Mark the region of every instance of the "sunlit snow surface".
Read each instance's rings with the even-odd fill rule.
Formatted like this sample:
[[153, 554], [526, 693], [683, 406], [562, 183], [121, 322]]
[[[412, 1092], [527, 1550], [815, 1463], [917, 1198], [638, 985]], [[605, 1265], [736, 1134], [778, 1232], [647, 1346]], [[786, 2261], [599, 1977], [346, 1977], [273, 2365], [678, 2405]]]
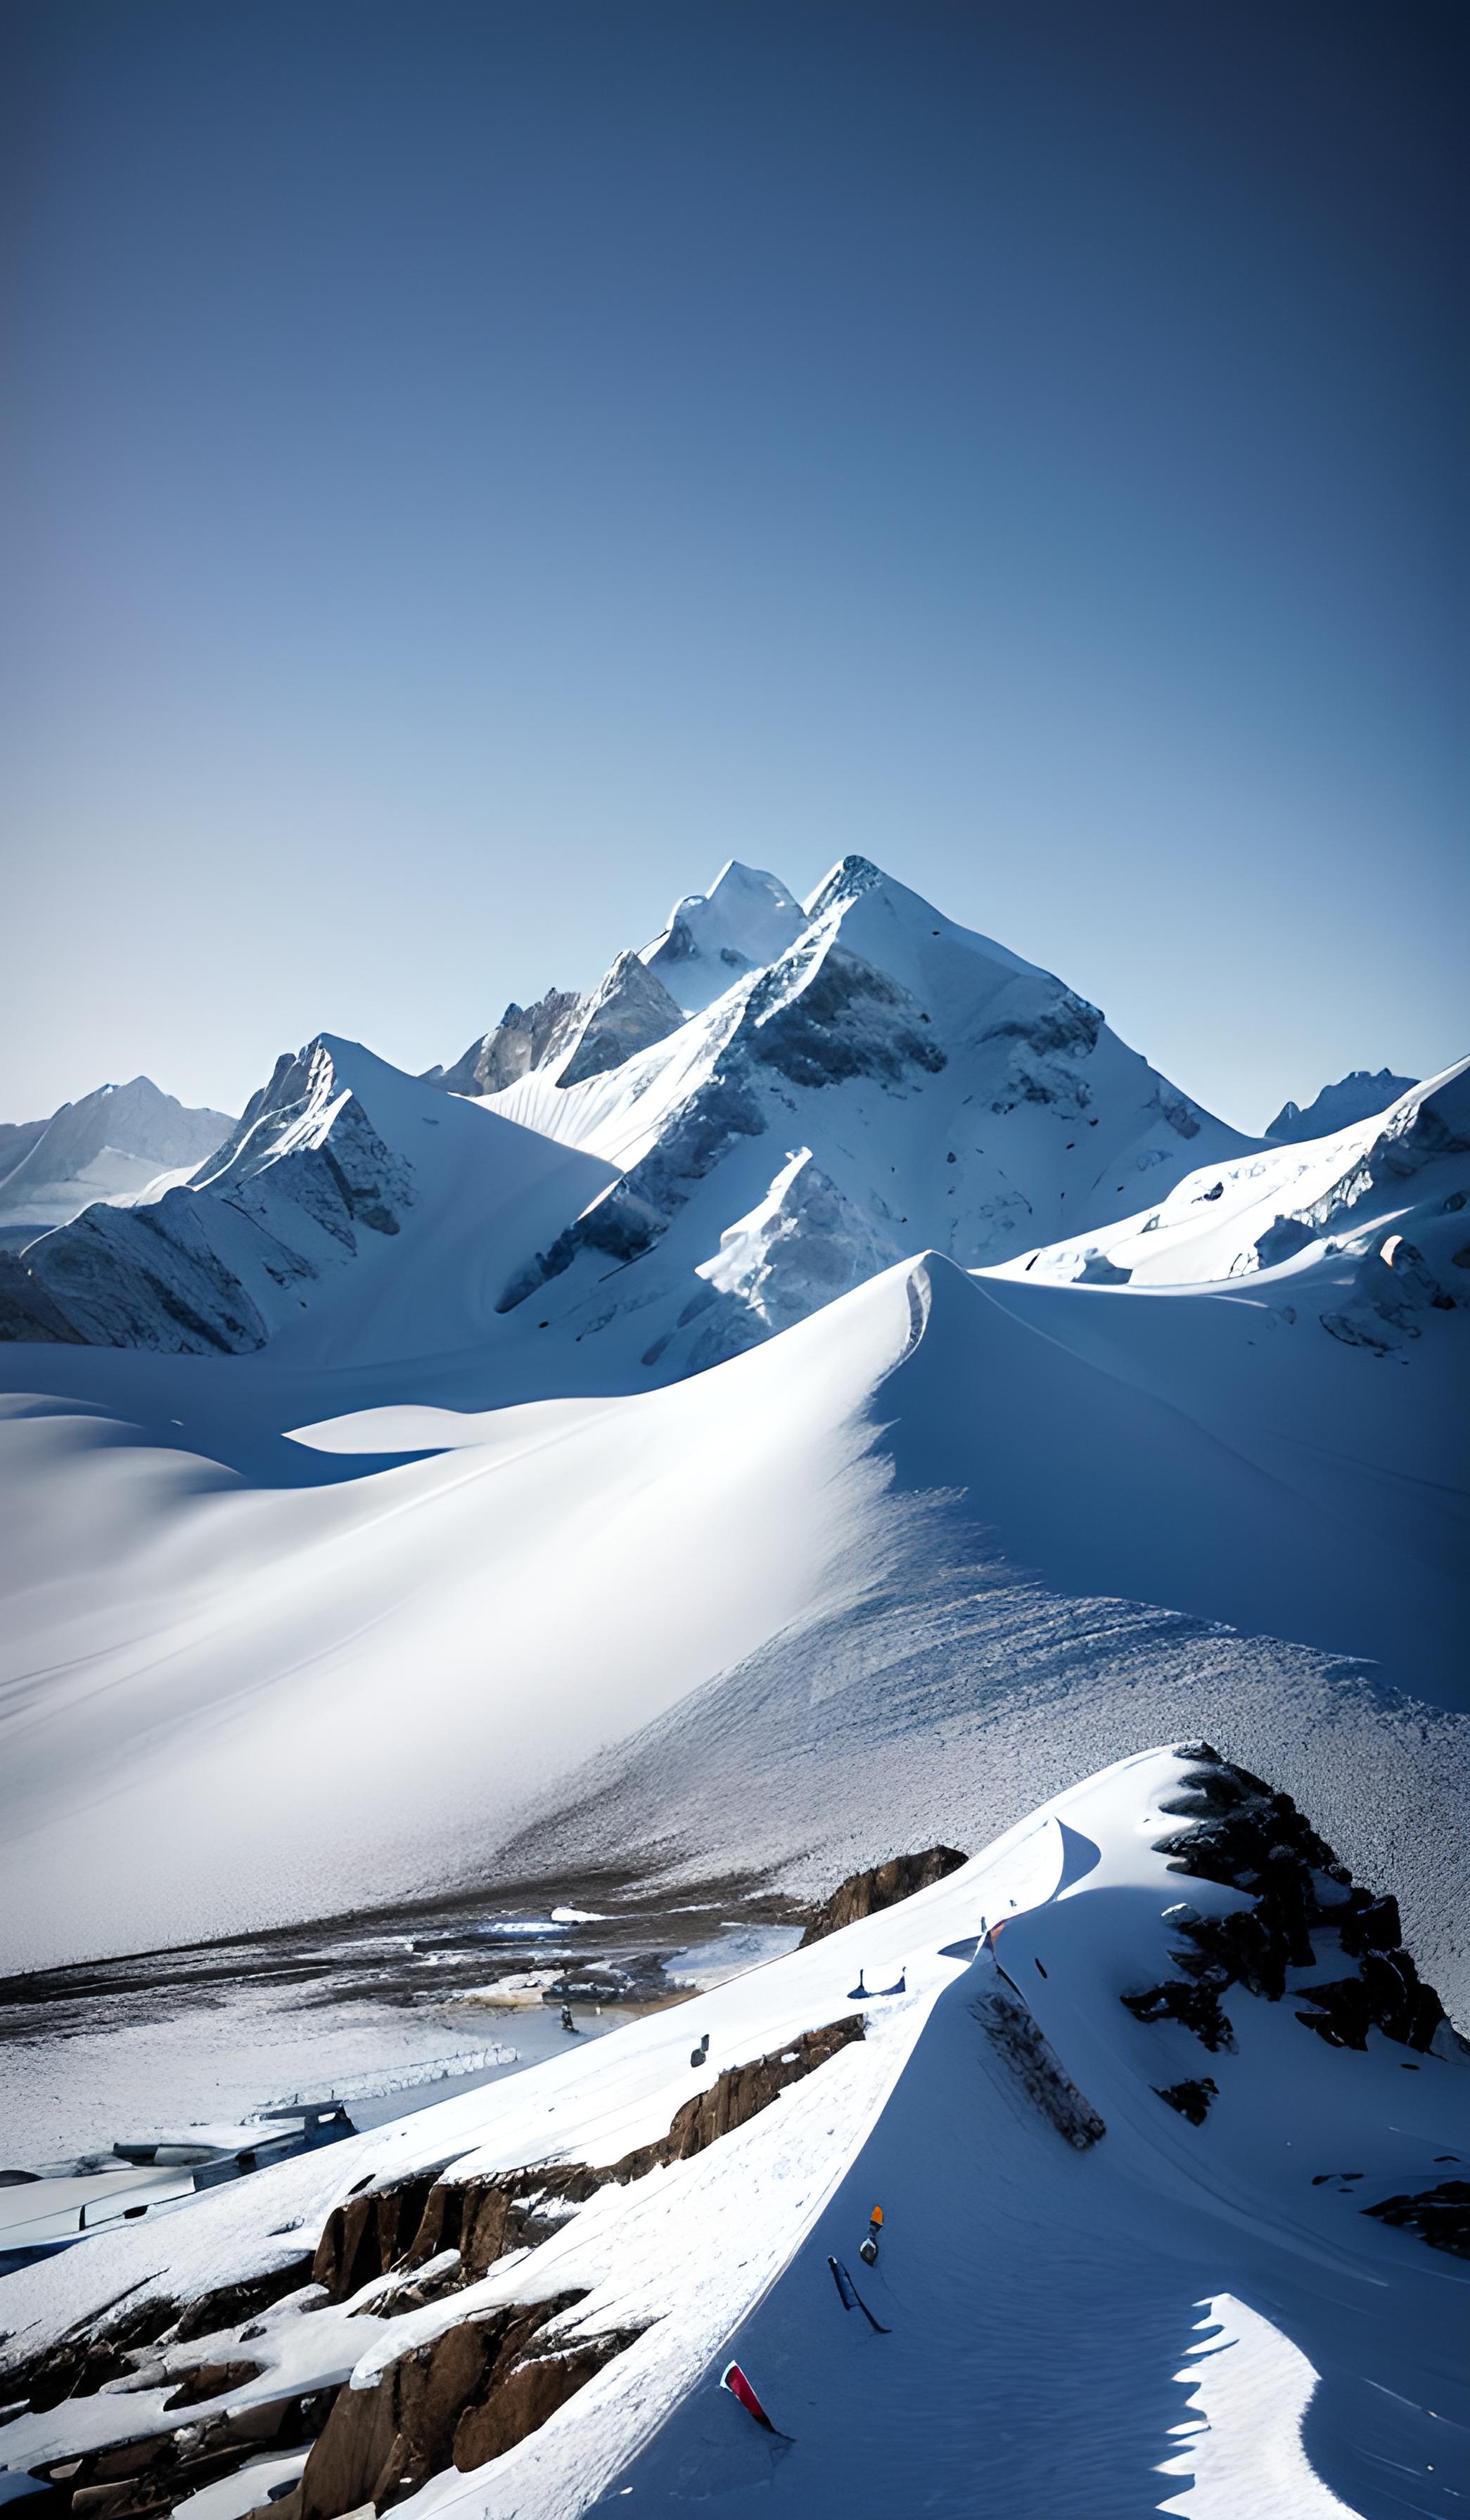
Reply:
[[[25, 2354], [119, 2295], [181, 2297], [299, 2254], [336, 2199], [433, 2162], [475, 2177], [541, 2158], [609, 2161], [662, 2134], [676, 2106], [720, 2071], [850, 2011], [858, 1977], [907, 1993], [867, 2004], [868, 2034], [696, 2158], [601, 2191], [529, 2254], [504, 2261], [470, 2289], [395, 2318], [367, 2294], [337, 2310], [288, 2300], [251, 2331], [262, 2376], [231, 2391], [232, 2406], [352, 2378], [364, 2386], [395, 2357], [497, 2302], [587, 2289], [555, 2333], [642, 2332], [540, 2430], [487, 2468], [436, 2476], [401, 2508], [512, 2520], [572, 2520], [586, 2509], [833, 2512], [873, 2520], [912, 2511], [1030, 2520], [1125, 2520], [1160, 2508], [1223, 2520], [1455, 2515], [1470, 2488], [1470, 2270], [1363, 2213], [1366, 2203], [1443, 2178], [1446, 2155], [1470, 2153], [1470, 2058], [1446, 2035], [1416, 2057], [1372, 2031], [1365, 2054], [1328, 2048], [1296, 2018], [1293, 1971], [1282, 2002], [1228, 1991], [1236, 2050], [1210, 2054], [1178, 2024], [1140, 2024], [1119, 1999], [1166, 1973], [1178, 1878], [1154, 1847], [1188, 1760], [1154, 1750], [1071, 1790], [930, 1892], [548, 2065], [205, 2198], [157, 2226], [112, 2235], [7, 2282], [8, 2354]], [[159, 2387], [74, 2400], [8, 2427], [0, 2454], [19, 2467], [171, 2422]], [[1106, 2133], [1083, 2151], [1065, 2141], [988, 2025], [987, 1997], [1007, 1980]], [[1219, 2092], [1204, 2126], [1191, 2126], [1157, 2094], [1205, 2063]], [[716, 2383], [734, 2354], [786, 2439], [763, 2436]], [[835, 2254], [851, 2270], [887, 2335], [843, 2307], [826, 2263]], [[875, 2203], [886, 2215], [879, 2264], [868, 2272], [856, 2253]], [[1226, 1909], [1238, 1894], [1190, 1879], [1197, 1907]], [[710, 2034], [709, 2062], [690, 2069], [691, 2034]], [[219, 2337], [190, 2350], [218, 2361]]]

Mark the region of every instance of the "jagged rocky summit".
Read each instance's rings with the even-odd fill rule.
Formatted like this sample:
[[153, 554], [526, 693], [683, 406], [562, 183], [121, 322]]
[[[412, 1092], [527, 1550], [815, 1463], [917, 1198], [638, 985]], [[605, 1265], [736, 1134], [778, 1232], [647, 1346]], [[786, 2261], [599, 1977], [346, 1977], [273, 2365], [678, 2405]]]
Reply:
[[[0, 1284], [0, 1334], [243, 1354], [335, 1309], [334, 1359], [349, 1362], [361, 1325], [361, 1262], [432, 1205], [439, 1230], [398, 1242], [392, 1314], [406, 1355], [480, 1336], [524, 1337], [523, 1306], [561, 1341], [604, 1343], [620, 1372], [675, 1379], [790, 1326], [917, 1248], [935, 1247], [966, 1266], [988, 1265], [1077, 1223], [1102, 1227], [1136, 1205], [1138, 1186], [1167, 1190], [1205, 1155], [1227, 1159], [1249, 1146], [1148, 1066], [1062, 981], [950, 922], [864, 860], [848, 859], [802, 907], [773, 877], [730, 865], [708, 895], [687, 896], [652, 946], [620, 955], [596, 991], [514, 1007], [452, 1066], [417, 1082], [328, 1035], [284, 1058], [209, 1164], [133, 1212], [101, 1205], [36, 1244]], [[451, 1132], [467, 1184], [496, 1170], [517, 1181], [556, 1145], [560, 1200], [501, 1201], [495, 1235], [478, 1245], [474, 1293], [447, 1280], [443, 1222], [457, 1202], [430, 1134]]]

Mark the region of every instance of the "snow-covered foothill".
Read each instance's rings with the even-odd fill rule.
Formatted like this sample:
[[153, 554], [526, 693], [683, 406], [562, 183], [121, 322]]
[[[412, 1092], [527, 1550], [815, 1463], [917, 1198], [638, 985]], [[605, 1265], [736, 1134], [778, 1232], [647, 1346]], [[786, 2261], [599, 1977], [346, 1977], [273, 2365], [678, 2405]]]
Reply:
[[1466, 1060], [1407, 1092], [1387, 1110], [1318, 1140], [1257, 1151], [1192, 1172], [1156, 1205], [1095, 1233], [1037, 1248], [1005, 1265], [1004, 1274], [1053, 1284], [1177, 1286], [1263, 1278], [1290, 1305], [1294, 1280], [1321, 1282], [1324, 1262], [1333, 1300], [1316, 1316], [1334, 1335], [1385, 1355], [1423, 1333], [1426, 1313], [1451, 1311], [1470, 1286], [1461, 1274], [1470, 1266], [1470, 1063]]
[[[1161, 2508], [1212, 2520], [1453, 2515], [1470, 2485], [1470, 2277], [1453, 2221], [1470, 2148], [1470, 2057], [1395, 1942], [1393, 1906], [1356, 1887], [1289, 1801], [1194, 1744], [1139, 1753], [1061, 1794], [929, 1890], [597, 2043], [30, 2269], [8, 2283], [5, 2370], [37, 2395], [0, 2441], [11, 2473], [142, 2474], [166, 2435], [181, 2461], [257, 2457], [274, 2422], [283, 2458], [322, 2431], [288, 2511], [327, 2520], [375, 2498], [365, 2463], [392, 2449], [397, 2509], [505, 2520], [573, 2520], [593, 2509], [838, 2510], [867, 2520], [908, 2509], [1027, 2519], [1039, 2507], [1115, 2520]], [[735, 2358], [779, 2430], [773, 2440], [717, 2384]], [[102, 2388], [58, 2398], [56, 2383], [113, 2336]], [[398, 2405], [406, 2426], [390, 2447], [383, 2412]], [[858, 2254], [881, 2205], [876, 2262]]]
[[63, 1105], [48, 1121], [6, 1134], [15, 1149], [8, 1164], [6, 1147], [0, 1143], [0, 1239], [14, 1246], [69, 1222], [94, 1201], [125, 1199], [144, 1192], [163, 1173], [184, 1180], [221, 1144], [235, 1124], [227, 1115], [206, 1108], [189, 1108], [140, 1075], [125, 1085], [106, 1085], [72, 1104]]

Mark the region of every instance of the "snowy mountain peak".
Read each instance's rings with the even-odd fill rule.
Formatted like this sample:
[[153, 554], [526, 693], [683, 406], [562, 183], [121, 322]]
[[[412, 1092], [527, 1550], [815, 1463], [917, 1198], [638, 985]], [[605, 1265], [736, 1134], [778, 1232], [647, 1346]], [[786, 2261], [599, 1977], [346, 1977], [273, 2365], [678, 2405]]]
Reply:
[[641, 959], [686, 1014], [701, 1012], [728, 990], [744, 973], [771, 963], [799, 936], [806, 917], [800, 902], [776, 877], [732, 860], [725, 864], [709, 892], [686, 895], [674, 905], [665, 930], [641, 951]]
[[1417, 1080], [1397, 1076], [1386, 1067], [1375, 1073], [1355, 1069], [1336, 1083], [1324, 1087], [1305, 1109], [1289, 1100], [1263, 1132], [1267, 1139], [1277, 1143], [1298, 1143], [1324, 1137], [1384, 1112], [1413, 1088]]
[[502, 1091], [522, 1076], [562, 1055], [573, 1037], [585, 1001], [577, 994], [553, 988], [526, 1009], [512, 1001], [497, 1025], [474, 1041], [451, 1067], [428, 1070], [423, 1080], [447, 1092], [474, 1097]]
[[283, 1054], [223, 1145], [191, 1182], [130, 1208], [97, 1205], [35, 1243], [0, 1279], [0, 1337], [57, 1338], [175, 1353], [243, 1355], [278, 1340], [317, 1361], [422, 1353], [471, 1343], [513, 1261], [550, 1237], [608, 1184], [610, 1169], [404, 1074], [357, 1044], [322, 1034], [296, 1053]]
[[64, 1104], [48, 1121], [26, 1134], [13, 1165], [0, 1182], [0, 1236], [14, 1247], [72, 1218], [93, 1201], [136, 1196], [161, 1173], [185, 1174], [210, 1153], [233, 1126], [228, 1115], [207, 1108], [188, 1108], [141, 1075], [124, 1084], [106, 1084], [74, 1103]]
[[814, 920], [887, 880], [881, 869], [860, 855], [852, 853], [840, 860], [820, 881], [806, 900], [804, 907], [807, 918]]
[[622, 951], [593, 994], [581, 1004], [576, 1026], [564, 1059], [555, 1072], [558, 1086], [565, 1088], [621, 1065], [633, 1054], [666, 1038], [686, 1020], [680, 1008], [635, 951]]

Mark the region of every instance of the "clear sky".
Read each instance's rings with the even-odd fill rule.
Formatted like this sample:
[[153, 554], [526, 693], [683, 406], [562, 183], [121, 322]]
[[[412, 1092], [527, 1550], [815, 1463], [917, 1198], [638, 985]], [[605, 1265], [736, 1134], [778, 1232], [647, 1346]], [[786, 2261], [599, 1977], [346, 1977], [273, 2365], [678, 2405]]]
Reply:
[[586, 984], [735, 854], [804, 889], [852, 848], [1077, 986], [1179, 1084], [1245, 1127], [1356, 1064], [1424, 1073], [1470, 1049], [1465, 777], [1466, 12], [1457, 0], [28, 0], [4, 12], [6, 423], [2, 1117], [23, 1117], [142, 1069], [182, 1098], [236, 1108], [282, 1049], [333, 1028], [412, 1068], [454, 1056], [515, 997]]

